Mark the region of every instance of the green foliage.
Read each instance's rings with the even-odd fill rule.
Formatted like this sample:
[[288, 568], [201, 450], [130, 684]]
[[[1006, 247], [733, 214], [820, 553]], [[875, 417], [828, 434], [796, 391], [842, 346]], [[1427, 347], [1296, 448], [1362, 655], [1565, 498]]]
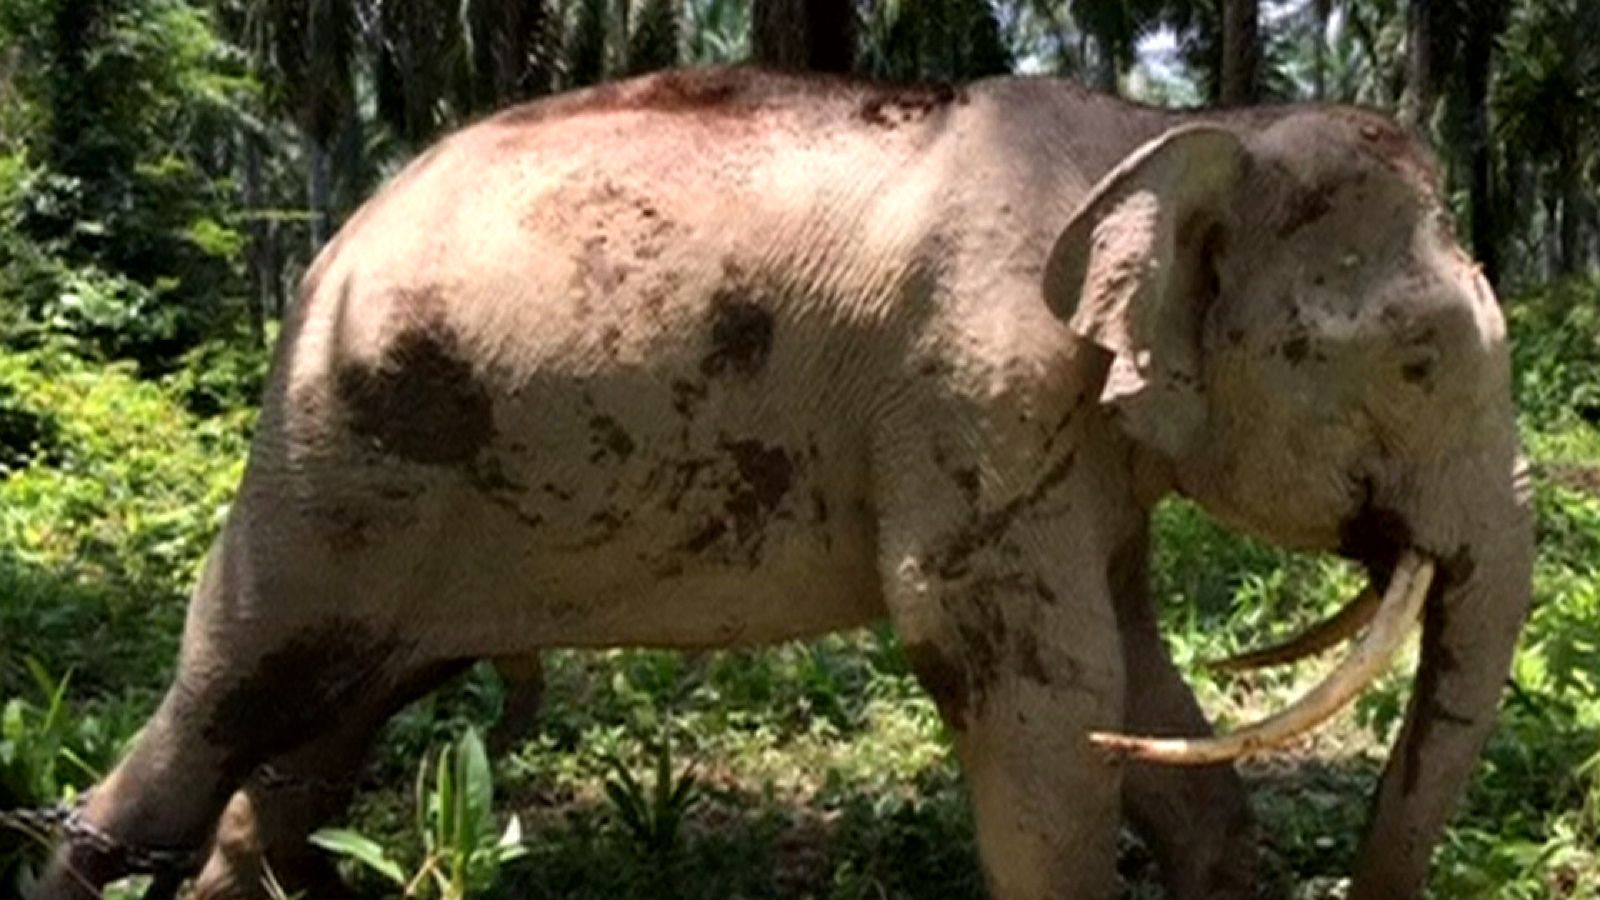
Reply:
[[688, 0], [686, 7], [686, 62], [700, 64], [736, 62], [748, 57], [751, 8], [751, 4], [742, 0]]
[[1502, 43], [1504, 63], [1497, 80], [1494, 100], [1501, 136], [1541, 161], [1558, 165], [1563, 156], [1594, 150], [1594, 129], [1600, 125], [1600, 50], [1590, 38], [1600, 23], [1600, 9], [1585, 0], [1541, 0], [1513, 4], [1512, 18]]
[[[0, 354], [0, 422], [21, 423], [6, 444], [9, 462], [0, 473], [0, 645], [18, 646], [22, 635], [50, 671], [76, 671], [75, 684], [82, 690], [150, 693], [163, 684], [174, 655], [183, 601], [200, 560], [221, 522], [241, 472], [252, 411], [234, 406], [227, 415], [202, 418], [187, 412], [184, 388], [137, 380], [130, 365], [97, 366], [54, 347]], [[13, 691], [27, 681], [18, 658], [0, 658], [0, 691]], [[199, 375], [183, 369], [172, 377], [177, 386], [205, 380]]]
[[433, 759], [425, 758], [420, 768], [415, 789], [416, 811], [414, 828], [422, 843], [422, 857], [409, 874], [382, 844], [352, 829], [332, 828], [319, 830], [309, 839], [318, 846], [363, 865], [402, 890], [404, 897], [438, 897], [442, 900], [458, 900], [482, 894], [496, 882], [503, 866], [525, 855], [519, 819], [513, 814], [504, 830], [497, 833], [493, 813], [493, 785], [487, 754], [476, 730], [468, 728], [455, 742], [441, 749]]
[[[0, 351], [0, 687], [0, 809], [47, 807], [98, 781], [151, 710], [176, 658], [182, 601], [238, 482], [254, 408], [241, 404], [234, 373], [261, 373], [261, 348], [200, 351], [164, 383], [140, 381], [131, 364], [93, 364], [53, 342], [25, 351]], [[0, 894], [7, 894], [43, 860], [38, 834], [0, 833]], [[203, 418], [187, 410], [201, 394], [227, 401], [227, 413]], [[259, 380], [259, 375], [237, 375], [238, 381]], [[49, 671], [73, 674], [54, 680]]]
[[1600, 281], [1590, 279], [1554, 283], [1522, 294], [1507, 309], [1513, 336], [1514, 390], [1526, 431], [1545, 434], [1564, 432], [1583, 425], [1600, 426], [1600, 330]]
[[604, 786], [616, 816], [628, 833], [641, 853], [662, 867], [662, 874], [668, 882], [672, 879], [670, 865], [682, 841], [681, 829], [686, 815], [700, 799], [692, 763], [674, 777], [670, 733], [664, 730], [654, 752], [654, 783], [648, 790], [635, 776], [626, 763], [614, 756], [608, 761], [613, 776], [607, 779]]
[[[45, 809], [70, 800], [101, 778], [120, 753], [137, 720], [126, 714], [126, 707], [85, 716], [68, 708], [69, 675], [55, 680], [37, 660], [29, 657], [22, 659], [36, 700], [20, 692], [0, 705], [0, 811]], [[49, 835], [35, 831], [0, 828], [0, 890], [17, 896], [35, 876], [49, 849]]]
[[159, 367], [169, 363], [174, 350], [240, 317], [242, 242], [232, 210], [226, 152], [233, 140], [236, 106], [250, 90], [236, 56], [216, 37], [207, 14], [183, 0], [37, 0], [7, 6], [0, 14], [0, 46], [12, 45], [24, 63], [13, 108], [25, 110], [29, 129], [0, 165], [0, 294], [17, 304], [2, 324], [8, 332], [43, 330], [76, 336], [111, 356], [129, 356]]
[[[233, 405], [225, 416], [201, 419], [185, 411], [182, 390], [135, 378], [132, 366], [91, 364], [53, 344], [27, 351], [0, 351], [0, 649], [0, 803], [0, 809], [49, 806], [88, 786], [106, 771], [150, 711], [172, 668], [186, 591], [236, 484], [253, 411]], [[39, 836], [0, 832], [0, 894], [30, 874], [43, 857]], [[198, 374], [180, 369], [173, 382], [196, 382]], [[72, 672], [56, 681], [49, 672]]]
[[[235, 335], [228, 339], [210, 339], [194, 346], [184, 353], [177, 368], [164, 379], [164, 385], [190, 413], [203, 418], [217, 417], [229, 422], [241, 432], [247, 434], [264, 392], [270, 355], [260, 346], [243, 336]], [[267, 345], [274, 342], [277, 328], [268, 328]]]

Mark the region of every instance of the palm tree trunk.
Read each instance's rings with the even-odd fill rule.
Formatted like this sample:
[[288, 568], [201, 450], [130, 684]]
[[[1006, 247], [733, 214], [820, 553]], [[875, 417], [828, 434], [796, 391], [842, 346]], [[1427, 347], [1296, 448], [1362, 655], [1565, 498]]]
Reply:
[[1543, 200], [1544, 224], [1542, 245], [1543, 255], [1544, 280], [1554, 279], [1561, 271], [1560, 247], [1557, 235], [1559, 231], [1559, 200], [1555, 192], [1545, 190]]
[[1561, 206], [1559, 237], [1559, 276], [1570, 276], [1576, 274], [1582, 267], [1580, 235], [1580, 226], [1583, 204], [1580, 169], [1577, 160], [1577, 152], [1572, 148], [1564, 148], [1558, 167], [1558, 177]]
[[1437, 77], [1432, 60], [1433, 0], [1410, 0], [1407, 17], [1407, 84], [1399, 112], [1400, 118], [1414, 129], [1421, 130], [1431, 119], [1431, 114], [1437, 99]]
[[755, 0], [752, 12], [752, 50], [755, 61], [764, 65], [787, 69], [840, 72], [849, 72], [854, 66], [857, 28], [854, 7], [850, 0]]
[[606, 38], [606, 0], [577, 0], [579, 5], [575, 15], [575, 22], [566, 45], [567, 61], [567, 87], [583, 87], [600, 82], [605, 76]]
[[550, 86], [544, 55], [547, 48], [542, 40], [548, 27], [546, 7], [538, 0], [522, 0], [522, 2], [508, 2], [501, 7], [501, 26], [493, 41], [494, 99], [497, 107], [546, 93]]
[[352, 209], [365, 198], [367, 164], [366, 155], [366, 127], [358, 110], [353, 103], [346, 107], [344, 119], [338, 132], [331, 162], [331, 193], [330, 208]]
[[1489, 89], [1495, 33], [1499, 30], [1495, 18], [1491, 14], [1474, 19], [1463, 50], [1463, 85], [1468, 117], [1466, 138], [1468, 144], [1471, 239], [1472, 248], [1490, 284], [1498, 287], [1500, 273], [1499, 234], [1495, 214], [1496, 207], [1493, 192], [1493, 146], [1489, 126]]
[[612, 42], [613, 59], [609, 71], [616, 73], [626, 73], [631, 71], [630, 48], [632, 34], [631, 21], [631, 0], [616, 0], [613, 22], [616, 30]]
[[543, 94], [549, 90], [550, 12], [543, 0], [503, 0], [497, 3], [477, 2], [469, 5], [467, 25], [472, 44], [473, 102], [477, 110], [497, 109], [518, 101]]
[[330, 149], [324, 144], [307, 134], [304, 141], [308, 172], [307, 191], [309, 211], [309, 236], [312, 255], [317, 253], [330, 237], [332, 222], [331, 200], [332, 186], [332, 163]]
[[678, 18], [678, 6], [675, 0], [644, 0], [639, 10], [629, 39], [628, 74], [640, 74], [676, 65], [679, 57], [680, 30]]
[[1600, 267], [1600, 207], [1591, 195], [1585, 194], [1583, 206], [1585, 215], [1583, 217], [1587, 234], [1585, 244], [1587, 251], [1584, 255], [1584, 264], [1590, 272]]
[[258, 344], [264, 341], [266, 320], [271, 308], [271, 281], [273, 276], [268, 270], [268, 225], [262, 217], [262, 171], [260, 143], [248, 125], [239, 131], [242, 148], [243, 170], [241, 176], [241, 200], [247, 220], [248, 244], [246, 250], [248, 285], [251, 307], [251, 334]]
[[1119, 93], [1118, 65], [1114, 49], [1107, 39], [1101, 38], [1094, 41], [1095, 61], [1093, 72], [1092, 85], [1096, 90], [1114, 96]]
[[1455, 57], [1454, 29], [1453, 25], [1457, 11], [1456, 0], [1411, 0], [1408, 10], [1407, 31], [1407, 83], [1399, 114], [1401, 120], [1418, 132], [1425, 132], [1430, 125], [1449, 69]]
[[1253, 105], [1259, 98], [1259, 62], [1260, 58], [1259, 11], [1258, 0], [1223, 0], [1223, 54], [1219, 100], [1225, 106]]

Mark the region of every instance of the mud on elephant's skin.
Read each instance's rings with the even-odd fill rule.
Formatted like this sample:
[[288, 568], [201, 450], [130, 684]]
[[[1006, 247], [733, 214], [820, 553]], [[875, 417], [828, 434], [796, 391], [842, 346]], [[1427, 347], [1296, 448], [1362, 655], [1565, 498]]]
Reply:
[[[194, 593], [174, 686], [134, 747], [82, 810], [84, 821], [122, 846], [213, 850], [196, 887], [201, 898], [255, 893], [263, 856], [289, 887], [332, 883], [303, 835], [340, 808], [372, 734], [392, 711], [471, 660], [491, 658], [536, 674], [539, 650], [559, 646], [720, 647], [804, 637], [888, 617], [950, 726], [969, 787], [986, 878], [997, 900], [1106, 896], [1113, 890], [1115, 824], [1122, 810], [1149, 835], [1175, 897], [1249, 896], [1254, 832], [1239, 781], [1228, 767], [1179, 768], [1108, 759], [1104, 748], [1162, 762], [1210, 762], [1266, 747], [1326, 715], [1381, 667], [1423, 606], [1424, 648], [1412, 704], [1381, 784], [1351, 890], [1359, 898], [1418, 896], [1432, 852], [1489, 730], [1528, 599], [1531, 533], [1511, 412], [1503, 322], [1484, 280], [1451, 238], [1428, 155], [1383, 117], [1338, 106], [1181, 114], [1132, 107], [1047, 79], [1001, 79], [937, 90], [714, 69], [663, 74], [523, 106], [457, 133], [420, 158], [360, 210], [314, 263], [284, 329], [244, 484]], [[1350, 555], [1375, 574], [1368, 633], [1309, 702], [1269, 725], [1216, 739], [1164, 653], [1146, 590], [1149, 508], [1175, 490], [1241, 530], [1292, 547]], [[96, 842], [66, 842], [36, 893], [47, 899], [92, 896], [129, 858]]]

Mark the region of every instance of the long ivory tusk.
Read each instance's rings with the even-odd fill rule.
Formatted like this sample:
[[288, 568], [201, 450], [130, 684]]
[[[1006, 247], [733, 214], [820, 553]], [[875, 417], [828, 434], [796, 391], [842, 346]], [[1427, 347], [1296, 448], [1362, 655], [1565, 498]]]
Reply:
[[1319, 652], [1350, 638], [1367, 626], [1379, 608], [1381, 596], [1369, 586], [1332, 617], [1281, 643], [1205, 664], [1213, 671], [1236, 672], [1287, 664]]
[[1280, 713], [1226, 735], [1202, 738], [1153, 738], [1110, 733], [1091, 733], [1090, 742], [1115, 756], [1169, 765], [1204, 765], [1226, 762], [1273, 748], [1310, 730], [1353, 700], [1394, 659], [1410, 630], [1418, 620], [1434, 574], [1434, 562], [1409, 549], [1401, 557], [1368, 632], [1355, 644], [1348, 657], [1316, 687]]

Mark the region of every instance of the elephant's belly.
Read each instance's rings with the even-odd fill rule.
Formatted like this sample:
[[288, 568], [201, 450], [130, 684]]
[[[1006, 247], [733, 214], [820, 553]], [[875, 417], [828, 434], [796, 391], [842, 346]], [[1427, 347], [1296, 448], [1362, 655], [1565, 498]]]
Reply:
[[[537, 646], [624, 646], [697, 647], [768, 643], [861, 626], [883, 616], [872, 525], [862, 505], [832, 510], [820, 490], [803, 507], [790, 511], [779, 502], [766, 509], [753, 496], [718, 505], [686, 500], [670, 515], [643, 498], [610, 506], [588, 525], [553, 538], [480, 525], [464, 529], [474, 542], [449, 555], [463, 563], [449, 582], [465, 589], [463, 602], [449, 604], [450, 609], [474, 608], [480, 621], [439, 623], [452, 632], [475, 634], [470, 650], [476, 654], [511, 653]], [[482, 509], [485, 523], [503, 515], [496, 510]]]
[[[479, 638], [509, 644], [699, 646], [769, 642], [862, 625], [883, 614], [876, 560], [876, 526], [867, 492], [865, 451], [855, 433], [818, 417], [769, 415], [729, 404], [694, 421], [586, 399], [551, 401], [539, 418], [505, 419], [496, 441], [461, 487], [441, 535], [461, 564], [446, 582], [454, 585], [481, 584], [462, 603], [495, 608]], [[796, 408], [796, 403], [773, 403], [769, 408]], [[496, 653], [522, 648], [496, 645]]]
[[[616, 646], [704, 647], [758, 644], [806, 637], [867, 624], [883, 615], [883, 605], [873, 562], [865, 542], [855, 543], [831, 550], [799, 545], [773, 546], [759, 563], [747, 567], [718, 560], [690, 561], [666, 571], [614, 566], [607, 584], [597, 584], [593, 590], [557, 591], [542, 599], [552, 613], [547, 640], [552, 644], [571, 646]], [[607, 560], [578, 558], [555, 568], [571, 570], [607, 565]]]

